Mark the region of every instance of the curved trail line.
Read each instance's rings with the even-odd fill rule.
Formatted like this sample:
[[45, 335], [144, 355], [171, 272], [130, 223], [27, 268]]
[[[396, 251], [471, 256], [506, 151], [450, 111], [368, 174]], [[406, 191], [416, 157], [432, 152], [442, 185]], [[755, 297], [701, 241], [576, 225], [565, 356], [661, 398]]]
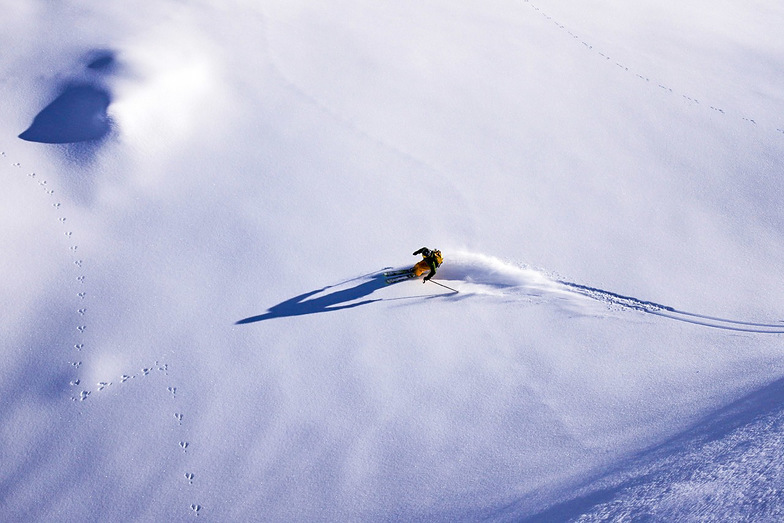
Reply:
[[673, 307], [639, 299], [568, 281], [556, 280], [556, 282], [564, 286], [569, 291], [592, 299], [659, 316], [691, 324], [726, 330], [741, 332], [773, 334], [784, 334], [784, 323], [759, 323], [728, 319], [683, 311]]
[[514, 294], [521, 289], [526, 296], [541, 296], [564, 294], [584, 297], [628, 310], [633, 310], [695, 325], [731, 331], [764, 334], [784, 334], [784, 322], [754, 322], [731, 319], [680, 310], [674, 307], [548, 276], [545, 272], [507, 262], [491, 256], [466, 252], [455, 252], [450, 257], [449, 264], [439, 271], [446, 279], [454, 281], [456, 288], [461, 290], [461, 296], [466, 297], [472, 294], [494, 294], [499, 291], [504, 295]]
[[[583, 48], [591, 52], [597, 53], [606, 62], [611, 63], [625, 73], [633, 74], [638, 79], [643, 81], [647, 84], [656, 85], [660, 91], [671, 94], [679, 94], [684, 101], [688, 102], [694, 106], [699, 106], [708, 107], [716, 113], [727, 116], [725, 109], [714, 105], [701, 103], [696, 97], [691, 96], [686, 93], [680, 93], [665, 85], [652, 79], [648, 76], [634, 70], [634, 68], [613, 59], [606, 53], [599, 50], [587, 40], [583, 38], [568, 28], [543, 10], [530, 0], [524, 0], [522, 1], [546, 19], [551, 22], [559, 29], [567, 33], [571, 39], [579, 41]], [[736, 112], [736, 118], [740, 121], [756, 126], [760, 123], [756, 118], [748, 117]], [[784, 128], [779, 127], [775, 127], [776, 134], [784, 134]], [[766, 126], [772, 130], [774, 126]]]

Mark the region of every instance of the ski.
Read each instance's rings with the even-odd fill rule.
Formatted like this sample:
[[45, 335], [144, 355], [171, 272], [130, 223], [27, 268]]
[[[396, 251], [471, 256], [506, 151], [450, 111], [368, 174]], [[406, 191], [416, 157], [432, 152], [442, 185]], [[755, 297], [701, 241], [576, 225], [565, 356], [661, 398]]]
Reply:
[[391, 277], [403, 275], [407, 275], [411, 273], [413, 269], [409, 268], [410, 269], [405, 269], [393, 271], [383, 272], [383, 276], [387, 277]]
[[416, 278], [415, 274], [406, 272], [402, 274], [394, 275], [386, 278], [386, 284], [392, 284], [397, 283], [411, 279]]

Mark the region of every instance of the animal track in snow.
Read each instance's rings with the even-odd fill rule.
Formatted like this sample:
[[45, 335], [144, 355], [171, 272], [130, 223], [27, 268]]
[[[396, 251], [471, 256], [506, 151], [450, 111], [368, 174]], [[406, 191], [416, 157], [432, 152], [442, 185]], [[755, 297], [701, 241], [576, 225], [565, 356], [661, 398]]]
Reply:
[[[121, 373], [117, 382], [107, 377], [98, 381], [92, 389], [84, 388], [84, 379], [78, 375], [74, 376], [72, 372], [82, 372], [85, 367], [84, 361], [90, 362], [90, 355], [84, 339], [88, 330], [88, 308], [86, 304], [88, 293], [84, 288], [87, 284], [88, 278], [84, 268], [88, 265], [81, 256], [72, 259], [74, 268], [79, 271], [75, 277], [76, 283], [80, 288], [75, 296], [78, 304], [75, 308], [78, 320], [74, 325], [80, 339], [71, 341], [73, 350], [83, 356], [83, 360], [72, 358], [67, 361], [70, 377], [68, 384], [74, 392], [70, 399], [75, 402], [93, 401], [112, 389], [116, 394], [123, 390], [132, 390], [130, 384], [148, 380], [157, 375], [169, 376], [169, 364], [156, 361], [151, 365], [142, 366], [138, 373]], [[73, 257], [78, 250], [78, 233], [72, 226], [64, 212], [66, 207], [63, 202], [54, 200], [50, 205], [57, 213], [57, 220], [62, 227], [68, 224], [68, 229], [61, 231], [66, 239], [68, 250]], [[56, 193], [50, 182], [33, 172], [26, 175], [50, 196]], [[183, 432], [178, 437], [179, 446], [183, 454], [187, 454], [191, 449], [191, 444]], [[185, 416], [181, 409], [174, 409], [173, 417], [176, 421], [179, 432], [183, 431]], [[189, 508], [197, 517], [202, 512], [202, 505], [193, 502]], [[170, 385], [166, 388], [175, 402], [178, 398], [177, 386]], [[193, 485], [195, 476], [194, 472], [188, 471], [183, 474], [189, 485]], [[16, 168], [22, 168], [21, 162], [11, 164]], [[4, 150], [0, 156], [7, 158]]]
[[[29, 172], [26, 177], [36, 182], [38, 186], [43, 188], [48, 195], [52, 195], [55, 191], [51, 187], [48, 181], [42, 179], [34, 172]], [[84, 401], [91, 396], [93, 391], [87, 390], [81, 390], [76, 397], [72, 397], [73, 400]], [[67, 361], [69, 368], [73, 370], [78, 370], [82, 368], [83, 364], [83, 360]], [[70, 387], [77, 387], [81, 385], [83, 380], [77, 376], [70, 379], [68, 383]], [[84, 336], [87, 329], [87, 324], [81, 322], [75, 326], [81, 336]], [[97, 383], [97, 391], [102, 391], [113, 383], [110, 381], [102, 381]], [[85, 343], [81, 341], [72, 345], [74, 350], [81, 353], [85, 348]], [[51, 204], [53, 209], [59, 211], [63, 211], [63, 204], [60, 200]], [[78, 259], [73, 261], [74, 265], [79, 269], [83, 269], [85, 264], [83, 259]], [[82, 306], [76, 310], [80, 317], [85, 317], [87, 312], [87, 308]], [[87, 292], [82, 290], [75, 295], [83, 302], [87, 296]], [[65, 237], [71, 239], [76, 235], [72, 229], [64, 232]], [[84, 284], [86, 280], [86, 276], [82, 274], [76, 278], [79, 284]], [[67, 216], [59, 216], [57, 219], [60, 224], [64, 225], [67, 221]], [[75, 252], [78, 248], [77, 244], [69, 246], [70, 252]], [[22, 168], [21, 163], [16, 162], [11, 165], [16, 168]], [[6, 158], [7, 154], [2, 150], [1, 157]], [[166, 365], [160, 370], [166, 370]]]
[[[574, 32], [543, 11], [530, 0], [522, 0], [527, 4], [535, 11], [542, 15], [546, 19], [554, 23], [559, 29], [564, 31], [574, 39], [578, 40], [582, 43], [583, 47], [590, 51], [595, 52], [601, 57], [607, 60], [611, 60], [609, 55], [597, 49], [588, 41], [582, 38]], [[686, 94], [681, 94], [682, 98], [699, 106], [699, 100]], [[744, 116], [739, 117], [744, 121], [756, 125], [759, 123], [755, 118]], [[619, 62], [614, 63], [625, 72], [632, 72], [631, 68]], [[710, 105], [710, 109], [723, 115], [726, 115], [725, 109]], [[667, 93], [676, 93], [673, 89], [662, 84], [657, 86]], [[639, 73], [634, 73], [635, 77], [646, 82], [650, 82], [650, 78]], [[784, 129], [776, 128], [777, 132], [784, 134]]]
[[[191, 447], [191, 443], [186, 437], [179, 440], [178, 444], [183, 455], [187, 455]], [[179, 428], [178, 431], [182, 431], [183, 423], [185, 416], [182, 411], [176, 410], [173, 415]], [[171, 401], [178, 401], [177, 394], [177, 387], [173, 386], [167, 386], [167, 390], [171, 395]], [[192, 471], [187, 471], [183, 474], [189, 485], [193, 485], [194, 481], [195, 475]], [[198, 516], [202, 508], [200, 504], [195, 503], [191, 505], [191, 510]], [[166, 364], [159, 367], [159, 371], [167, 371], [168, 367]]]
[[[142, 380], [146, 381], [157, 375], [169, 376], [169, 367], [168, 363], [162, 363], [156, 360], [153, 365], [142, 366], [138, 373], [124, 373], [119, 376], [119, 381], [116, 386], [111, 379], [104, 379], [97, 382], [94, 390], [85, 389], [81, 390], [77, 396], [72, 397], [73, 401], [81, 402], [85, 401], [89, 398], [98, 398], [111, 388], [115, 391], [115, 394], [120, 393], [132, 380], [139, 384]], [[185, 454], [189, 448], [191, 443], [184, 439], [179, 444]], [[182, 413], [177, 412], [173, 415], [181, 426], [184, 418]], [[81, 386], [82, 380], [76, 378], [69, 383], [73, 387]], [[82, 361], [70, 362], [73, 366], [82, 366]], [[75, 349], [81, 350], [81, 344], [76, 344]], [[176, 390], [176, 388], [169, 386], [168, 391]], [[189, 473], [191, 477], [191, 485], [192, 483], [193, 473]]]
[[[160, 364], [157, 360], [154, 365], [142, 367], [138, 374], [122, 373], [119, 377], [119, 381], [118, 385], [122, 385], [137, 378], [147, 378], [151, 376], [155, 370], [168, 376], [168, 364]], [[99, 381], [96, 385], [96, 390], [91, 392], [100, 392], [106, 389], [114, 383], [108, 378]], [[83, 344], [77, 344], [74, 346], [79, 352], [83, 348]], [[116, 390], [121, 390], [121, 387]], [[78, 363], [81, 365], [82, 361]], [[71, 384], [74, 385], [73, 381]]]
[[[87, 308], [81, 303], [77, 310], [80, 320], [74, 325], [77, 332], [74, 337], [78, 336], [79, 340], [73, 339], [71, 342], [73, 349], [82, 356], [86, 356], [83, 352], [86, 344], [84, 339], [88, 324], [83, 320], [86, 316]], [[84, 380], [73, 372], [82, 372], [84, 359], [75, 360], [71, 358], [66, 361], [68, 368], [68, 385], [73, 388], [81, 386]], [[34, 171], [29, 171], [26, 176], [50, 197], [54, 194], [55, 190], [49, 180]], [[77, 233], [70, 227], [62, 233], [68, 241], [67, 247], [71, 253], [77, 252], [78, 246], [75, 240]], [[62, 201], [54, 200], [49, 204], [58, 213], [57, 220], [63, 226], [67, 223], [67, 218], [63, 213], [65, 207]], [[85, 401], [93, 392], [89, 390], [81, 390], [77, 396], [71, 396], [72, 400]], [[84, 264], [83, 259], [78, 259], [73, 261], [78, 270], [82, 271]], [[77, 276], [77, 282], [81, 285], [85, 284], [86, 276], [82, 273]], [[76, 295], [82, 303], [85, 299], [86, 291], [82, 290]], [[17, 169], [21, 169], [23, 165], [19, 162], [12, 162], [12, 166]], [[107, 386], [99, 384], [99, 390], [103, 390]], [[7, 159], [7, 154], [3, 151], [1, 156]]]

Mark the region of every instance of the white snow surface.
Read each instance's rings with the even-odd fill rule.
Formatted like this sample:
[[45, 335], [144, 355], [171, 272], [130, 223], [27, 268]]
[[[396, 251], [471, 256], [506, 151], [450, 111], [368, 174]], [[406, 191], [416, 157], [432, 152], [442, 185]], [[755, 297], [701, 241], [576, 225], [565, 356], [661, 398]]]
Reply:
[[[5, 1], [0, 24], [0, 239], [1, 295], [0, 519], [7, 521], [429, 521], [776, 520], [784, 513], [782, 451], [784, 380], [784, 183], [784, 4], [773, 0], [706, 2], [591, 0], [396, 1], [392, 2], [265, 0], [94, 2]], [[59, 145], [18, 139], [65, 85], [76, 82], [95, 84], [110, 94], [111, 134], [98, 142]], [[445, 261], [434, 280], [459, 292], [416, 280], [387, 286], [381, 273], [417, 262], [411, 252], [423, 246], [442, 249]], [[110, 67], [87, 67], [96, 56], [112, 56]]]

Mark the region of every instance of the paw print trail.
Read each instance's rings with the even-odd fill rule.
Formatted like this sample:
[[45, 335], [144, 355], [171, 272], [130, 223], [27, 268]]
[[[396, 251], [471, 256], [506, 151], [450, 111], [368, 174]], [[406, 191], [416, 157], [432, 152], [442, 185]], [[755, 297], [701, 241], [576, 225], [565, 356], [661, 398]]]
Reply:
[[[44, 196], [48, 201], [46, 205], [56, 214], [52, 226], [60, 228], [62, 236], [65, 240], [64, 247], [72, 263], [70, 272], [74, 277], [63, 283], [72, 287], [74, 296], [71, 306], [75, 314], [65, 313], [65, 317], [73, 317], [72, 338], [69, 342], [64, 340], [62, 349], [66, 351], [65, 362], [68, 379], [67, 385], [72, 391], [71, 400], [81, 402], [90, 397], [92, 391], [84, 388], [84, 381], [81, 375], [82, 360], [87, 344], [88, 321], [86, 303], [88, 294], [87, 289], [86, 263], [82, 258], [77, 256], [79, 247], [78, 242], [78, 235], [74, 231], [66, 213], [66, 205], [59, 199], [53, 183], [44, 176], [35, 171], [26, 171], [22, 163], [11, 161], [11, 167], [21, 173], [26, 172], [26, 177]], [[7, 154], [3, 151], [0, 157], [7, 160]]]
[[[84, 258], [78, 242], [79, 236], [67, 214], [67, 204], [58, 198], [52, 183], [38, 172], [30, 171], [27, 176], [50, 200], [49, 206], [55, 213], [54, 227], [59, 227], [65, 240], [64, 247], [69, 259], [69, 272], [71, 276], [63, 283], [73, 291], [73, 299], [70, 305], [71, 309], [63, 316], [72, 318], [72, 327], [65, 330], [72, 333], [72, 338], [64, 344], [67, 354], [65, 362], [69, 377], [68, 386], [72, 392], [70, 397], [73, 402], [82, 402], [100, 397], [100, 393], [104, 393], [112, 388], [115, 379], [119, 379], [120, 385], [136, 378], [148, 377], [156, 371], [161, 374], [168, 374], [168, 364], [155, 361], [152, 365], [142, 366], [138, 373], [125, 373], [117, 377], [107, 376], [93, 384], [87, 383], [82, 374], [85, 360], [90, 361], [90, 327], [91, 295], [89, 287], [89, 261]], [[11, 167], [24, 172], [23, 165], [19, 162], [13, 162]], [[4, 151], [1, 158], [8, 157]]]
[[[530, 0], [521, 0], [526, 4], [534, 11], [543, 17], [548, 21], [553, 23], [555, 27], [569, 35], [570, 38], [580, 43], [583, 49], [596, 54], [606, 62], [612, 63], [623, 72], [631, 74], [638, 79], [648, 83], [652, 82], [650, 77], [634, 70], [633, 68], [623, 63], [613, 60], [607, 52], [600, 51], [592, 44], [588, 40], [584, 39], [548, 14]], [[667, 94], [679, 94], [681, 99], [693, 106], [697, 106], [701, 105], [698, 99], [686, 93], [679, 93], [672, 88], [664, 84], [656, 82], [656, 84], [660, 90]], [[745, 115], [736, 116], [738, 122], [743, 122], [748, 125], [752, 126], [756, 126], [760, 123], [758, 119]], [[719, 115], [724, 116], [728, 116], [728, 111], [721, 107], [714, 105], [708, 105], [709, 109]], [[784, 129], [776, 128], [776, 133], [784, 134]]]
[[[178, 446], [181, 460], [185, 459], [193, 449], [190, 441], [187, 437], [187, 418], [181, 409], [175, 408], [173, 414], [174, 423], [176, 423], [176, 428], [178, 439]], [[187, 489], [193, 487], [196, 480], [196, 475], [190, 468], [182, 472], [182, 477], [187, 483]], [[176, 386], [171, 385], [166, 388], [169, 396], [169, 401], [173, 402], [175, 405], [180, 402], [179, 396], [180, 392]], [[194, 516], [199, 516], [203, 508], [201, 504], [197, 503], [193, 503], [189, 506]], [[189, 493], [189, 497], [193, 494]]]
[[[57, 197], [57, 192], [50, 181], [35, 171], [26, 172], [26, 177], [49, 199], [48, 206], [54, 213], [53, 226], [59, 228], [61, 236], [64, 240], [64, 253], [69, 261], [69, 269], [65, 272], [67, 280], [62, 283], [71, 290], [73, 298], [64, 316], [72, 321], [70, 328], [64, 330], [72, 339], [64, 340], [63, 347], [65, 353], [64, 364], [68, 381], [66, 385], [70, 390], [70, 400], [78, 404], [88, 401], [97, 401], [111, 390], [116, 394], [133, 392], [132, 384], [162, 377], [169, 377], [169, 366], [166, 362], [155, 361], [151, 364], [141, 366], [135, 371], [127, 371], [117, 376], [103, 376], [94, 383], [87, 383], [83, 374], [85, 366], [83, 361], [90, 361], [90, 313], [92, 308], [90, 288], [89, 261], [84, 257], [78, 241], [79, 235], [67, 213], [67, 204]], [[180, 409], [174, 409], [173, 417], [180, 434], [180, 450], [184, 454], [191, 450], [191, 444], [185, 437], [184, 423], [187, 418]], [[178, 390], [175, 386], [167, 385], [166, 390], [161, 385], [161, 400], [166, 396], [172, 401], [177, 401]], [[190, 487], [194, 483], [196, 475], [191, 471], [181, 472]], [[21, 162], [9, 162], [13, 170], [24, 172], [24, 168]], [[202, 509], [200, 504], [193, 504], [192, 512], [198, 516]], [[0, 158], [7, 159], [7, 154], [2, 150]]]

